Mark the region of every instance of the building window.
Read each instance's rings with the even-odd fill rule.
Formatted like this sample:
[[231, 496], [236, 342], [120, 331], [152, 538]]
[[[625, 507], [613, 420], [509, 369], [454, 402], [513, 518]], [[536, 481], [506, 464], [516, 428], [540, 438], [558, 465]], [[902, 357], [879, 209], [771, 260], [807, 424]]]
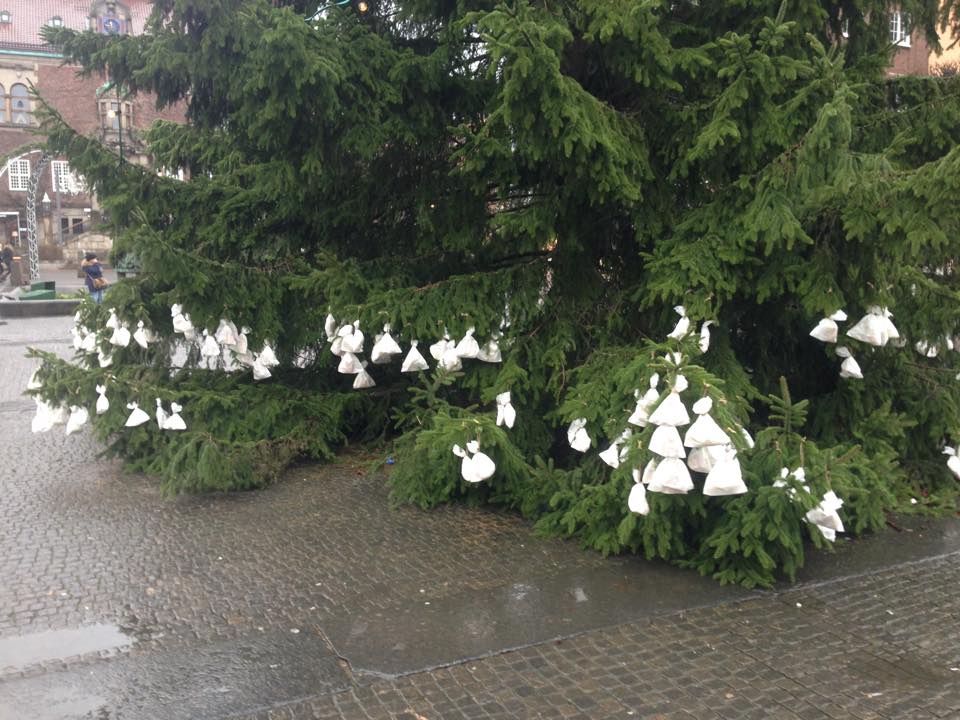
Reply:
[[102, 129], [117, 132], [121, 126], [121, 121], [124, 129], [128, 129], [131, 125], [132, 121], [132, 104], [128, 102], [122, 103], [122, 114], [121, 111], [121, 102], [105, 100], [100, 102], [101, 124]]
[[909, 14], [899, 11], [893, 11], [890, 16], [890, 40], [892, 44], [904, 47], [910, 47], [910, 31]]
[[12, 21], [11, 12], [3, 10], [5, 11], [0, 11], [0, 24], [10, 24]]
[[26, 86], [18, 83], [13, 85], [10, 92], [11, 100], [11, 119], [14, 124], [27, 125], [32, 124], [32, 118], [31, 103], [28, 90]]
[[84, 192], [84, 185], [81, 179], [71, 171], [68, 161], [52, 161], [52, 171], [54, 184], [53, 188], [55, 192], [74, 194], [78, 194]]
[[6, 107], [6, 95], [5, 88], [0, 84], [0, 123], [4, 123], [7, 122]]
[[53, 16], [48, 22], [48, 26], [55, 28], [59, 28], [63, 27], [63, 19], [59, 16]]
[[30, 175], [31, 171], [30, 161], [26, 159], [17, 159], [9, 161], [7, 166], [8, 182], [9, 189], [12, 191], [27, 191], [29, 188]]

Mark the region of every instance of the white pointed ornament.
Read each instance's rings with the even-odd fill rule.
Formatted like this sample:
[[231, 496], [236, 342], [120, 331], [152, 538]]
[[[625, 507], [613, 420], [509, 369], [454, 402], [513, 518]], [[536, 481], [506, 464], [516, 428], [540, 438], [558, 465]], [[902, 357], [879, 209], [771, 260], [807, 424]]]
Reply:
[[846, 334], [853, 338], [878, 347], [885, 346], [890, 340], [899, 338], [899, 333], [890, 319], [892, 315], [887, 309], [876, 306], [871, 306], [863, 317]]
[[72, 338], [73, 338], [72, 343], [75, 350], [80, 350], [82, 341], [82, 333], [78, 327], [73, 327], [70, 331]]
[[712, 407], [712, 399], [707, 396], [697, 401], [693, 407], [693, 412], [699, 416], [686, 432], [683, 444], [687, 447], [693, 448], [718, 445], [728, 445], [732, 443], [731, 439], [709, 414]]
[[629, 448], [625, 446], [626, 443], [632, 435], [632, 430], [628, 428], [624, 430], [620, 437], [616, 440], [605, 450], [599, 453], [600, 458], [608, 465], [615, 469], [619, 467], [620, 463], [627, 453]]
[[325, 320], [324, 330], [328, 341], [332, 341], [336, 335], [337, 327], [336, 320], [332, 314], [328, 313]]
[[120, 347], [126, 347], [130, 344], [131, 335], [125, 324], [121, 324], [115, 328], [109, 340], [110, 344]]
[[164, 429], [165, 423], [170, 415], [164, 409], [160, 398], [156, 398], [156, 405], [155, 418], [159, 429]]
[[87, 423], [89, 416], [88, 411], [84, 408], [76, 406], [71, 406], [69, 419], [66, 424], [66, 435], [71, 435], [79, 431]]
[[462, 369], [462, 362], [461, 358], [457, 353], [456, 347], [451, 341], [447, 346], [442, 355], [439, 363], [441, 367], [450, 372], [458, 371]]
[[248, 353], [248, 334], [252, 331], [247, 327], [242, 327], [240, 333], [237, 337], [236, 345], [233, 349], [238, 356], [245, 355]]
[[646, 488], [640, 480], [638, 471], [635, 467], [632, 472], [634, 481], [634, 484], [631, 489], [628, 499], [628, 508], [631, 512], [643, 515], [648, 515], [650, 510], [646, 495]]
[[347, 352], [342, 355], [337, 369], [340, 374], [357, 374], [361, 372], [363, 368], [357, 356], [352, 353]]
[[467, 443], [467, 451], [473, 453], [472, 462], [472, 473], [481, 481], [489, 479], [495, 472], [496, 466], [493, 460], [487, 455], [480, 450], [479, 441], [472, 441]]
[[182, 431], [186, 429], [185, 423], [180, 414], [179, 414], [183, 408], [178, 403], [172, 402], [171, 405], [171, 413], [166, 419], [163, 425], [163, 430], [176, 431]]
[[473, 483], [480, 481], [473, 471], [472, 462], [472, 458], [467, 455], [466, 451], [457, 444], [452, 445], [452, 451], [454, 455], [461, 458], [461, 476], [465, 481]]
[[418, 349], [418, 340], [412, 340], [410, 349], [407, 354], [401, 366], [401, 372], [415, 372], [428, 370], [429, 367], [425, 359]]
[[689, 333], [691, 321], [687, 316], [685, 306], [679, 305], [673, 309], [680, 315], [680, 319], [675, 327], [667, 337], [676, 340], [680, 340]]
[[943, 454], [948, 455], [947, 466], [957, 479], [960, 479], [960, 459], [957, 455], [955, 448], [948, 446], [943, 449]]
[[98, 352], [98, 360], [100, 368], [105, 368], [112, 365], [112, 357], [108, 356], [102, 350]]
[[352, 326], [352, 331], [346, 335], [342, 335], [342, 342], [341, 346], [344, 351], [355, 354], [363, 352], [364, 340], [365, 338], [363, 333], [359, 328], [360, 321], [356, 320]]
[[136, 427], [142, 425], [150, 420], [149, 415], [141, 409], [136, 402], [127, 403], [127, 408], [132, 411], [125, 423], [125, 427]]
[[685, 494], [695, 487], [686, 464], [679, 458], [668, 457], [658, 461], [647, 489], [652, 492], [658, 492], [666, 494]]
[[840, 377], [842, 378], [863, 379], [862, 371], [858, 363], [852, 356], [850, 356], [845, 358], [841, 364]]
[[511, 394], [509, 390], [496, 396], [497, 412], [496, 424], [498, 427], [504, 425], [509, 429], [513, 428], [516, 418], [516, 412], [511, 402]]
[[894, 325], [891, 319], [893, 315], [888, 308], [880, 308], [881, 327], [886, 336], [889, 341], [896, 341], [901, 339], [900, 333]]
[[824, 318], [819, 321], [817, 325], [809, 334], [812, 337], [823, 342], [830, 343], [836, 343], [838, 338], [838, 327], [836, 322], [829, 318]]
[[221, 318], [220, 322], [216, 331], [215, 330], [214, 338], [218, 344], [232, 347], [236, 346], [237, 342], [238, 331], [235, 324], [225, 318]]
[[707, 446], [692, 448], [688, 454], [687, 461], [687, 465], [691, 471], [703, 473], [709, 473], [715, 466], [725, 455], [728, 449], [724, 446], [717, 445], [715, 446]]
[[265, 342], [261, 351], [257, 358], [261, 363], [263, 365], [267, 367], [274, 367], [280, 364], [271, 346], [268, 342]]
[[435, 360], [440, 361], [447, 350], [451, 347], [455, 349], [455, 344], [451, 340], [449, 334], [445, 332], [443, 338], [430, 346], [429, 349], [430, 354]]
[[650, 416], [649, 423], [656, 425], [667, 425], [675, 427], [686, 425], [690, 423], [690, 419], [686, 409], [681, 400], [678, 391], [674, 390], [669, 393], [666, 399], [661, 402]]
[[661, 457], [682, 458], [686, 457], [684, 446], [678, 430], [675, 426], [667, 425], [660, 425], [654, 431], [649, 442], [649, 449]]
[[586, 428], [587, 418], [577, 418], [571, 422], [567, 432], [568, 442], [573, 449], [582, 452], [586, 452], [591, 446], [591, 439], [588, 434]]
[[[262, 361], [258, 358], [251, 363], [254, 381], [258, 381], [270, 378], [272, 374], [269, 368], [261, 362]], [[247, 359], [245, 356], [238, 356], [238, 360], [243, 361]]]
[[178, 315], [182, 314], [182, 305], [175, 303], [171, 307], [171, 317], [175, 317]]
[[649, 422], [649, 414], [659, 399], [659, 394], [656, 388], [659, 382], [659, 374], [654, 373], [649, 381], [649, 387], [643, 396], [639, 397], [635, 410], [627, 420], [628, 423], [639, 427], [646, 427]]
[[34, 398], [37, 410], [36, 414], [31, 423], [31, 429], [33, 433], [40, 433], [49, 431], [54, 425], [54, 412], [52, 407], [46, 402], [38, 398]]
[[727, 496], [747, 493], [748, 489], [743, 480], [741, 467], [735, 451], [728, 450], [721, 460], [717, 462], [708, 474], [703, 489], [703, 494], [707, 496]]
[[474, 338], [475, 328], [473, 327], [468, 328], [463, 337], [455, 346], [455, 351], [458, 357], [464, 359], [472, 359], [477, 358], [480, 349], [477, 340]]
[[836, 533], [844, 531], [844, 527], [838, 511], [844, 502], [832, 491], [828, 491], [824, 496], [820, 504], [815, 508], [806, 513], [806, 520], [815, 525], [825, 538], [831, 542], [835, 541]]
[[201, 356], [208, 359], [216, 359], [220, 357], [221, 351], [220, 347], [215, 337], [209, 334], [207, 330], [203, 330], [203, 338], [200, 349]]
[[353, 389], [367, 389], [375, 386], [376, 384], [372, 376], [366, 371], [367, 363], [364, 361], [361, 365], [361, 370], [357, 373], [353, 383]]
[[97, 347], [97, 334], [94, 332], [88, 332], [83, 338], [81, 342], [80, 349], [86, 352], [94, 352]]
[[193, 325], [189, 318], [189, 315], [179, 313], [172, 318], [174, 332], [183, 334], [190, 339], [189, 335], [195, 332]]
[[119, 319], [114, 308], [109, 308], [110, 316], [105, 324], [105, 328], [114, 329], [118, 328], [120, 324]]
[[709, 349], [711, 336], [709, 327], [715, 323], [712, 321], [706, 321], [701, 325], [699, 343], [698, 341], [699, 348], [702, 353], [706, 353]]
[[96, 385], [96, 391], [98, 395], [95, 408], [97, 415], [105, 414], [109, 409], [109, 401], [106, 395], [106, 387], [103, 385]]
[[145, 329], [144, 322], [142, 321], [138, 321], [137, 328], [133, 334], [133, 339], [142, 349], [148, 349], [149, 341]]
[[480, 349], [476, 358], [482, 362], [495, 363], [500, 363], [502, 360], [502, 355], [499, 343], [499, 333], [494, 333], [491, 337]]
[[402, 349], [391, 334], [391, 327], [388, 323], [383, 326], [383, 333], [375, 342], [371, 350], [371, 361], [375, 364], [384, 364], [390, 362], [394, 355], [398, 355], [402, 353]]

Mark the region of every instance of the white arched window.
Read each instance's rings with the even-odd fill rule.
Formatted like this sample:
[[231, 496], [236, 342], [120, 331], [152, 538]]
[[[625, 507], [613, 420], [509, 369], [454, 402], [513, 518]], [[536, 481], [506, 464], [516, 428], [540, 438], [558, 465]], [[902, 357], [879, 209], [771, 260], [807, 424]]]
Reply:
[[28, 89], [25, 85], [18, 83], [11, 86], [10, 96], [11, 98], [11, 122], [15, 124], [28, 125], [32, 123], [32, 117], [31, 102]]

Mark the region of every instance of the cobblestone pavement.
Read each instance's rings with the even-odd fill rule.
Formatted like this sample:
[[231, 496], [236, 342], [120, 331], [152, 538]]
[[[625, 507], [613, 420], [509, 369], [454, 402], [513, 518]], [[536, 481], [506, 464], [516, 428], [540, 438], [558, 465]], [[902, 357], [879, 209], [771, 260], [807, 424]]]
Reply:
[[[298, 720], [302, 718], [620, 717], [709, 718], [960, 718], [960, 604], [954, 592], [960, 577], [957, 535], [949, 532], [929, 547], [942, 556], [824, 584], [806, 584], [774, 594], [722, 588], [693, 574], [631, 558], [603, 559], [567, 543], [535, 539], [528, 524], [508, 514], [457, 507], [424, 513], [411, 508], [389, 509], [381, 475], [368, 473], [363, 459], [347, 457], [335, 466], [294, 468], [279, 484], [258, 493], [163, 499], [155, 482], [97, 457], [100, 448], [89, 435], [30, 434], [31, 400], [20, 396], [34, 362], [22, 357], [27, 343], [66, 353], [70, 318], [12, 321], [0, 327], [0, 433], [5, 471], [0, 478], [0, 720], [239, 718]], [[837, 572], [850, 572], [841, 553]]]

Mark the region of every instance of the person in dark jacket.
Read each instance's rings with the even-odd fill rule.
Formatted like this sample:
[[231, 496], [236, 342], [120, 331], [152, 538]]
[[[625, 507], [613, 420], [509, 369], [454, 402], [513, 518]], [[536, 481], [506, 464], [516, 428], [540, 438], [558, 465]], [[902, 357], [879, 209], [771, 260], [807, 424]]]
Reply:
[[0, 279], [6, 279], [12, 271], [12, 266], [14, 255], [13, 248], [8, 244], [4, 246], [4, 247], [0, 256]]
[[84, 261], [80, 265], [85, 274], [85, 284], [96, 304], [101, 304], [103, 299], [103, 292], [107, 286], [107, 282], [103, 277], [102, 269], [96, 253], [90, 252], [86, 252]]

